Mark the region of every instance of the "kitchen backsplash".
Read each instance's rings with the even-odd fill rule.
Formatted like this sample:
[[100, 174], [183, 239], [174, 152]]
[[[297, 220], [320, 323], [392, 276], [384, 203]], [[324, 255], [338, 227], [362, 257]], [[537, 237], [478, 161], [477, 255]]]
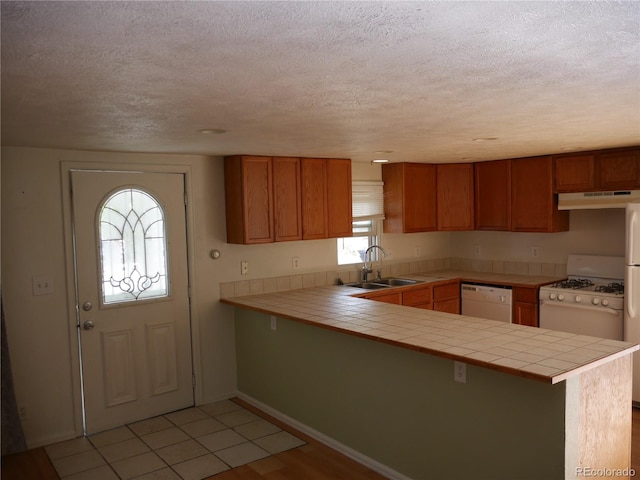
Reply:
[[[426, 259], [399, 263], [384, 262], [380, 268], [380, 263], [374, 263], [374, 273], [379, 267], [383, 277], [404, 275], [414, 273], [433, 272], [444, 269], [453, 269], [466, 271], [554, 277], [566, 275], [566, 264], [485, 260], [462, 258], [441, 258], [439, 259]], [[345, 283], [359, 281], [362, 268], [353, 268], [274, 277], [220, 283], [220, 298], [229, 298], [233, 297], [331, 285], [335, 285], [339, 279]]]

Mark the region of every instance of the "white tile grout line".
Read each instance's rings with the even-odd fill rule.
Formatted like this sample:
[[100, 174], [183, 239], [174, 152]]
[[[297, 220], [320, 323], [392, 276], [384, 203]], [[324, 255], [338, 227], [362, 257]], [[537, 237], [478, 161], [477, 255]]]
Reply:
[[[149, 452], [142, 452], [145, 454], [151, 452], [157, 455], [164, 465], [161, 469], [153, 470], [156, 471], [166, 468], [170, 468], [178, 477], [183, 478], [173, 467], [182, 463], [192, 460], [201, 456], [209, 455], [213, 455], [231, 469], [234, 468], [221, 458], [215, 455], [215, 452], [211, 451], [198, 441], [198, 439], [209, 434], [200, 435], [199, 437], [194, 437], [180, 427], [199, 421], [199, 420], [196, 420], [178, 425], [173, 422], [167, 417], [175, 412], [169, 412], [169, 413], [146, 419], [128, 424], [121, 427], [114, 427], [114, 429], [125, 427], [134, 436], [126, 440], [135, 439], [140, 440], [145, 446], [149, 448]], [[170, 427], [157, 431], [159, 432], [173, 428], [177, 428], [182, 432], [186, 434], [190, 440], [194, 440], [205, 449], [207, 453], [178, 462], [170, 466], [163, 458], [156, 454], [156, 452], [161, 449], [181, 442], [174, 443], [156, 448], [152, 448], [141, 438], [150, 433], [158, 433], [156, 432], [150, 432], [143, 435], [139, 435], [129, 426], [155, 418], [159, 418], [161, 417], [165, 418], [171, 425]], [[237, 404], [235, 404], [236, 408], [231, 411], [226, 411], [214, 416], [208, 413], [200, 407], [206, 407], [207, 405], [193, 407], [189, 407], [188, 409], [193, 408], [198, 409], [209, 417], [225, 425], [225, 429], [215, 431], [209, 433], [216, 433], [228, 430], [232, 431], [239, 435], [255, 446], [267, 452], [268, 456], [262, 458], [267, 458], [281, 452], [280, 451], [272, 453], [259, 446], [255, 441], [259, 440], [283, 431], [297, 439], [300, 443], [290, 448], [296, 448], [305, 444], [305, 442], [286, 430], [274, 424], [263, 417], [258, 413], [252, 412]], [[107, 465], [117, 478], [121, 478], [111, 464], [118, 461], [130, 459], [134, 458], [143, 454], [135, 455], [118, 460], [114, 462], [109, 462], [107, 459], [94, 444], [91, 440], [91, 436], [85, 437], [91, 446], [91, 450], [84, 450], [80, 452], [75, 452], [68, 455], [64, 455], [55, 459], [51, 458], [47, 450], [45, 450], [61, 479], [74, 475]], [[232, 426], [226, 424], [220, 420], [218, 418], [226, 414], [241, 411], [256, 415], [258, 419], [267, 422], [277, 428], [277, 432], [271, 432], [266, 435], [252, 439], [246, 437], [235, 429], [240, 427], [258, 420], [256, 419], [252, 419], [247, 422]], [[85, 470], [81, 470], [65, 476], [59, 473], [55, 465], [55, 460], [72, 457], [89, 451], [94, 451], [101, 457], [105, 464], [94, 466]], [[116, 444], [122, 441], [122, 440], [103, 445], [100, 448]], [[224, 447], [216, 451], [221, 451], [231, 447]], [[146, 475], [153, 472], [146, 472], [141, 475]], [[206, 478], [216, 475], [218, 473], [204, 477]], [[95, 435], [106, 432], [101, 432]], [[206, 419], [205, 417], [200, 420]], [[287, 449], [281, 450], [286, 451]]]

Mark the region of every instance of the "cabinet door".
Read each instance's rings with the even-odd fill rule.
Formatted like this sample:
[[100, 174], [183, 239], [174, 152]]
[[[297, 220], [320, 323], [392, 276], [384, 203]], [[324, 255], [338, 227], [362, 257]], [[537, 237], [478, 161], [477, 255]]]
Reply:
[[289, 241], [302, 239], [301, 191], [300, 162], [300, 158], [273, 157], [273, 181], [275, 241]]
[[447, 231], [474, 230], [474, 171], [472, 162], [464, 164], [440, 164], [436, 166], [437, 216], [437, 229]]
[[513, 323], [523, 325], [537, 327], [538, 325], [538, 308], [537, 304], [523, 303], [514, 303], [513, 310]]
[[364, 297], [368, 299], [386, 303], [397, 304], [401, 304], [401, 300], [402, 298], [400, 292], [393, 292], [395, 293], [372, 294]]
[[479, 230], [496, 230], [509, 231], [511, 227], [511, 162], [507, 159], [498, 161], [482, 162], [475, 163], [475, 228]]
[[273, 220], [272, 167], [271, 157], [249, 156], [234, 156], [225, 158], [225, 199], [227, 234], [227, 242], [245, 244], [274, 242]]
[[512, 322], [516, 324], [538, 327], [538, 293], [539, 291], [537, 287], [513, 287], [513, 309]]
[[328, 236], [331, 238], [349, 237], [353, 235], [352, 202], [352, 187], [351, 160], [347, 159], [327, 159], [327, 197], [328, 219]]
[[303, 239], [315, 239], [328, 238], [328, 213], [327, 209], [326, 168], [326, 159], [301, 158], [301, 165], [302, 214], [303, 235]]
[[453, 299], [459, 300], [460, 296], [460, 282], [455, 280], [450, 282], [438, 285], [433, 287], [433, 297], [434, 301], [454, 298]]
[[433, 310], [443, 312], [455, 314], [460, 314], [460, 303], [459, 299], [451, 299], [436, 301], [433, 304]]
[[404, 170], [404, 183], [405, 187], [404, 206], [404, 229], [405, 233], [432, 231], [436, 229], [436, 178], [434, 165], [406, 163]]
[[554, 156], [555, 192], [578, 192], [591, 191], [596, 188], [595, 171], [595, 156], [592, 154], [581, 154], [577, 155], [570, 155]]
[[599, 154], [597, 158], [597, 165], [599, 177], [599, 187], [604, 190], [611, 190], [640, 188], [640, 150], [627, 150], [629, 151], [609, 152], [604, 152]]
[[436, 182], [435, 165], [411, 163], [400, 163], [396, 164], [387, 164], [382, 166], [382, 177], [384, 184], [384, 202], [385, 218], [383, 222], [383, 229], [385, 233], [408, 233], [432, 231], [436, 230]]
[[512, 160], [511, 170], [512, 176], [512, 231], [545, 232], [566, 231], [569, 227], [569, 211], [557, 211], [557, 197], [553, 192], [552, 156], [545, 156]]
[[409, 306], [420, 306], [427, 305], [431, 306], [432, 298], [432, 286], [426, 286], [420, 288], [409, 290], [402, 292], [402, 304]]

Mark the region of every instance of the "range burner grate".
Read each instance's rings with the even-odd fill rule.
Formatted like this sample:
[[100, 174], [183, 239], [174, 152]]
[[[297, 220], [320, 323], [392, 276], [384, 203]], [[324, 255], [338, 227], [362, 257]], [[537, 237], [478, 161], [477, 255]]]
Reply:
[[557, 288], [572, 289], [580, 289], [589, 287], [593, 286], [593, 282], [589, 279], [583, 278], [577, 279], [570, 279], [555, 283], [551, 286]]
[[595, 288], [595, 292], [620, 294], [624, 293], [624, 284], [620, 282], [615, 282], [605, 285], [600, 285]]

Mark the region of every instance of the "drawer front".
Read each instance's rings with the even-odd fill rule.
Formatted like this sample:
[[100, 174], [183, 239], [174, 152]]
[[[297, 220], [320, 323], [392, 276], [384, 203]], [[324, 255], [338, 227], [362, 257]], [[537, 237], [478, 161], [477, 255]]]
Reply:
[[401, 297], [400, 293], [389, 293], [385, 294], [378, 294], [365, 297], [367, 298], [376, 301], [387, 303], [397, 304], [401, 304]]
[[424, 288], [420, 289], [403, 292], [402, 296], [403, 300], [403, 305], [415, 306], [426, 303], [430, 303], [432, 298], [432, 288]]
[[513, 302], [530, 303], [538, 303], [538, 288], [532, 288], [515, 287], [513, 290]]
[[460, 286], [458, 282], [449, 284], [437, 286], [433, 287], [433, 297], [435, 301], [442, 299], [451, 298], [455, 298], [460, 296]]

